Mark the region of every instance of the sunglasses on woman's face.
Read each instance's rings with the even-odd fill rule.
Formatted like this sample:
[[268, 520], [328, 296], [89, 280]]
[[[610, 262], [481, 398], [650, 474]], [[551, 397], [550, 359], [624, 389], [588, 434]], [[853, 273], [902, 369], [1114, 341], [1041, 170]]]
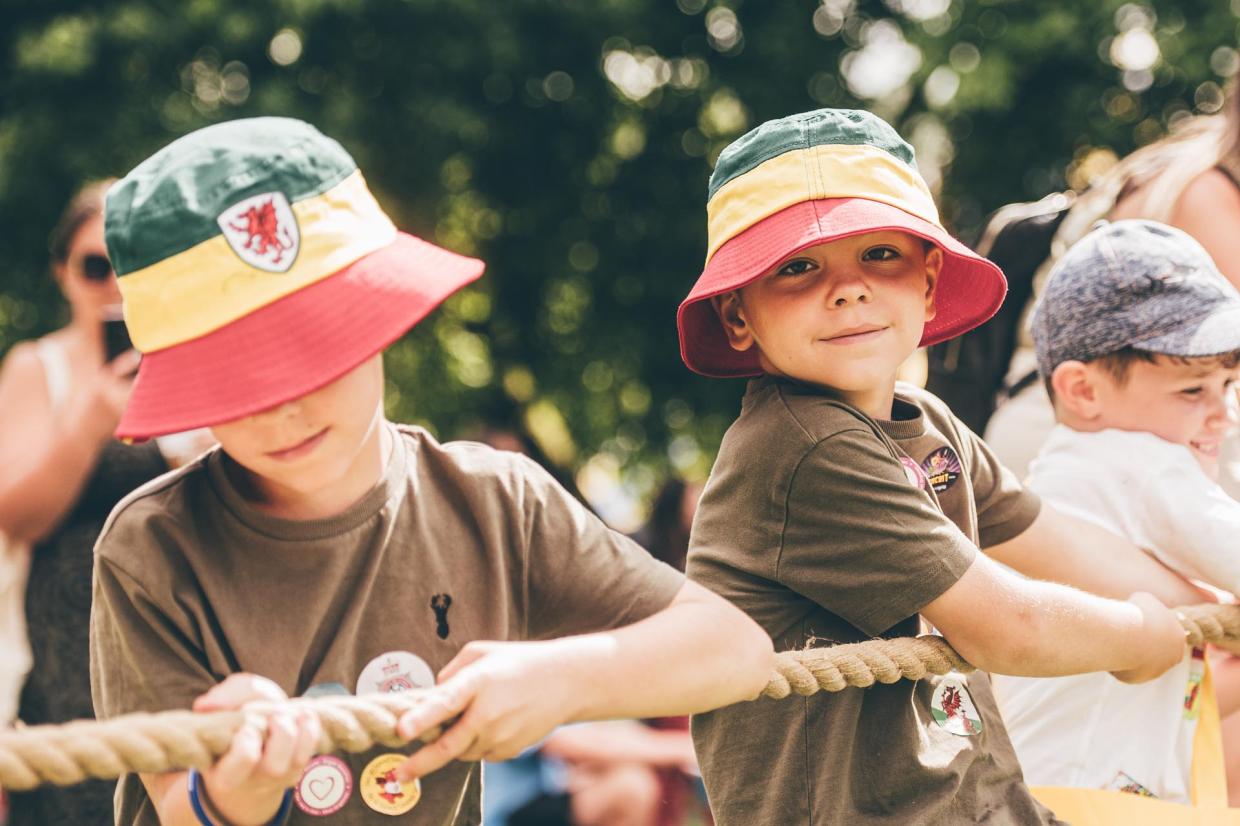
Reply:
[[81, 267], [83, 276], [88, 280], [94, 282], [106, 281], [112, 274], [113, 270], [109, 260], [106, 256], [98, 254], [88, 254], [83, 257]]

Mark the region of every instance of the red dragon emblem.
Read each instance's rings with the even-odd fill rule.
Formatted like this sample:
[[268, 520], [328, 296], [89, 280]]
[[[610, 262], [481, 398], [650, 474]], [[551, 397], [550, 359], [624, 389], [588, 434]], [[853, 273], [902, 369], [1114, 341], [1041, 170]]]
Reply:
[[963, 701], [957, 688], [953, 686], [947, 686], [944, 691], [942, 698], [942, 707], [946, 717], [950, 720], [958, 716], [962, 719], [966, 734], [974, 734], [974, 729], [972, 723], [963, 711]]
[[281, 227], [273, 199], [268, 199], [260, 204], [252, 206], [238, 215], [236, 220], [228, 224], [232, 229], [245, 234], [247, 239], [242, 247], [260, 257], [269, 258], [273, 265], [280, 264], [286, 252], [294, 248], [294, 240], [286, 227]]
[[395, 770], [390, 770], [384, 774], [375, 778], [375, 782], [383, 790], [378, 794], [389, 803], [394, 803], [405, 795], [399, 783], [395, 778]]

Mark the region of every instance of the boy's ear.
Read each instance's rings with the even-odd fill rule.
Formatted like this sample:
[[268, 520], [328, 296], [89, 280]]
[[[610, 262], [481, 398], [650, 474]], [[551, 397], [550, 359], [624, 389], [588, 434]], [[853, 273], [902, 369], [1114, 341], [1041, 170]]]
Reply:
[[1099, 376], [1091, 366], [1081, 361], [1071, 360], [1057, 365], [1052, 372], [1051, 383], [1055, 396], [1055, 404], [1061, 406], [1078, 417], [1087, 420], [1097, 419], [1102, 414], [1098, 384]]
[[931, 245], [925, 256], [926, 282], [925, 304], [926, 308], [925, 322], [930, 322], [935, 316], [937, 311], [935, 302], [939, 276], [942, 270], [944, 262], [944, 256], [942, 250], [936, 245]]
[[745, 321], [744, 312], [739, 290], [732, 291], [711, 297], [710, 301], [719, 317], [732, 349], [742, 352], [748, 350], [754, 343], [752, 332]]

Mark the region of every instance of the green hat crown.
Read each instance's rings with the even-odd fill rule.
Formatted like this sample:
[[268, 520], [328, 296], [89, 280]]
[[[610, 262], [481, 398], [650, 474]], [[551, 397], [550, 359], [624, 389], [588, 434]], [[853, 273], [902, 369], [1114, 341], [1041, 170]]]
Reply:
[[288, 118], [264, 117], [232, 121], [206, 127], [176, 140], [143, 162], [108, 191], [105, 210], [105, 235], [110, 258], [119, 277], [143, 269], [221, 234], [217, 218], [226, 208], [250, 196], [273, 191], [282, 192], [289, 204], [318, 195], [339, 184], [358, 168], [344, 147], [305, 122]]
[[708, 185], [708, 201], [727, 183], [751, 171], [764, 162], [788, 152], [823, 145], [866, 145], [880, 148], [915, 170], [914, 150], [887, 122], [867, 111], [847, 109], [821, 109], [765, 122], [731, 143], [720, 154]]

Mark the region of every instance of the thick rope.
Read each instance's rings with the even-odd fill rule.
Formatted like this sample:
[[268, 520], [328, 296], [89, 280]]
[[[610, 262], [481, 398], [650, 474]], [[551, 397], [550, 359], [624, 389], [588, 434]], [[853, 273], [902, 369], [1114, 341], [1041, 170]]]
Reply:
[[[247, 721], [265, 731], [268, 718], [277, 711], [310, 710], [319, 716], [323, 731], [316, 753], [361, 752], [380, 745], [398, 749], [410, 742], [395, 732], [400, 714], [417, 706], [420, 693], [410, 693], [300, 698], [278, 703], [250, 703], [239, 711], [199, 713], [180, 711], [128, 714], [105, 721], [78, 721], [66, 724], [33, 726], [0, 733], [0, 788], [19, 791], [31, 789], [41, 784], [73, 785], [89, 778], [114, 779], [128, 772], [163, 772], [193, 768], [206, 769], [226, 751], [236, 731]], [[438, 729], [423, 734], [423, 742], [433, 741], [439, 734]]]
[[954, 670], [968, 672], [974, 669], [941, 637], [929, 635], [913, 638], [874, 639], [869, 641], [823, 648], [814, 648], [781, 652], [776, 655], [776, 672], [763, 692], [764, 696], [774, 699], [784, 699], [794, 692], [806, 696], [820, 691], [837, 692], [849, 687], [868, 688], [876, 682], [890, 684], [902, 679], [919, 680], [931, 674], [942, 675]]
[[[87, 721], [22, 728], [0, 734], [0, 787], [21, 792], [45, 783], [72, 785], [89, 778], [113, 779], [131, 771], [155, 773], [208, 767], [227, 749], [236, 730], [247, 720], [263, 730], [269, 717], [277, 711], [308, 709], [318, 715], [324, 728], [317, 753], [366, 751], [378, 744], [397, 749], [409, 743], [395, 732], [400, 714], [417, 706], [421, 694], [411, 692], [402, 694], [301, 698], [279, 703], [254, 703], [239, 711], [204, 713], [176, 711], [124, 715], [107, 721]], [[941, 636], [923, 636], [915, 638], [876, 639], [860, 643], [777, 653], [776, 670], [762, 694], [772, 699], [871, 685], [974, 670]], [[1178, 609], [1189, 646], [1211, 643], [1240, 652], [1240, 605], [1199, 605]], [[439, 735], [439, 730], [424, 733], [419, 739], [429, 743]]]

